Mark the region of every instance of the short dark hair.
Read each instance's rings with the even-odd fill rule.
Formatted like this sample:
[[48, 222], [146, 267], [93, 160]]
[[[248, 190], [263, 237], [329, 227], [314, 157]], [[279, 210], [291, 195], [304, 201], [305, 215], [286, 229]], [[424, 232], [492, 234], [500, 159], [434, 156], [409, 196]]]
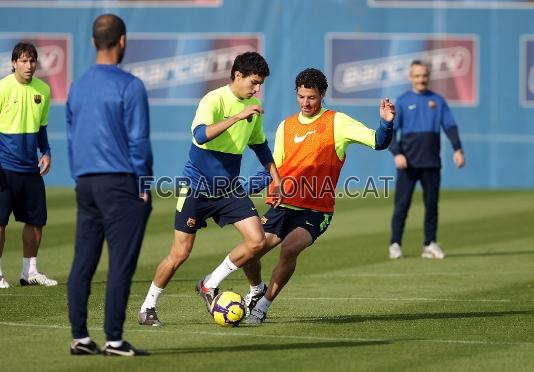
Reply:
[[303, 86], [309, 89], [317, 89], [321, 95], [327, 90], [328, 86], [327, 79], [325, 75], [319, 70], [314, 68], [307, 68], [298, 74], [295, 80], [295, 88], [297, 91], [299, 87]]
[[121, 36], [126, 35], [126, 26], [123, 20], [119, 17], [113, 14], [103, 14], [96, 18], [93, 24], [92, 35], [94, 39], [94, 43], [97, 50], [106, 50], [115, 46], [119, 43]]
[[414, 66], [421, 66], [426, 67], [427, 71], [428, 69], [429, 74], [431, 70], [429, 64], [422, 62], [424, 61], [418, 60], [413, 60], [410, 65], [410, 69], [411, 68]]
[[[38, 58], [38, 54], [35, 46], [32, 44], [28, 42], [20, 42], [15, 45], [15, 46], [12, 52], [11, 62], [16, 62], [20, 57], [26, 54], [33, 58], [36, 62]], [[12, 66], [12, 72], [16, 71], [15, 70]]]
[[234, 81], [235, 77], [235, 72], [238, 71], [242, 73], [244, 77], [255, 74], [263, 78], [270, 76], [270, 71], [267, 63], [265, 59], [259, 53], [255, 52], [246, 52], [239, 55], [235, 58], [231, 71], [231, 80]]

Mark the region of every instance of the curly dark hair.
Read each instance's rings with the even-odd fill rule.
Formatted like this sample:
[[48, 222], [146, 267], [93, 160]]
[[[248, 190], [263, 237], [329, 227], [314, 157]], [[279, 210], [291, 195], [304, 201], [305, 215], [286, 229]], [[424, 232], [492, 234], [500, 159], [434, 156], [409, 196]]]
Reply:
[[265, 59], [259, 53], [255, 52], [246, 52], [239, 55], [235, 58], [231, 71], [231, 80], [234, 81], [235, 77], [235, 72], [238, 71], [242, 73], [244, 77], [255, 74], [263, 78], [270, 76], [270, 71], [267, 63]]
[[319, 70], [314, 68], [307, 68], [298, 74], [295, 80], [295, 90], [302, 86], [309, 89], [317, 89], [321, 95], [327, 90], [328, 86], [327, 80], [325, 75]]

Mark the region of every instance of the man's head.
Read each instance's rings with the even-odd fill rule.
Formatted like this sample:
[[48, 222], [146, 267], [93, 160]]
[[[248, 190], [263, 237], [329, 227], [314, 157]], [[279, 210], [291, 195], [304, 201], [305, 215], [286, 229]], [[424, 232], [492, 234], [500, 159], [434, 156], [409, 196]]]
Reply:
[[26, 84], [31, 82], [32, 78], [37, 66], [37, 60], [38, 56], [37, 51], [34, 45], [30, 43], [24, 42], [18, 42], [15, 46], [12, 52], [12, 71], [15, 75], [15, 78], [21, 83]]
[[235, 58], [231, 71], [231, 81], [232, 79], [231, 89], [238, 98], [245, 99], [251, 98], [254, 95], [260, 91], [260, 88], [266, 77], [268, 77], [270, 73], [268, 65], [264, 58], [259, 54], [255, 52], [246, 52], [239, 55]]
[[422, 62], [418, 60], [414, 60], [410, 66], [409, 79], [412, 85], [413, 91], [417, 93], [423, 93], [428, 90], [428, 88], [430, 77], [430, 69], [427, 65]]
[[295, 80], [295, 87], [297, 96], [297, 100], [302, 114], [309, 117], [313, 116], [319, 112], [321, 108], [321, 103], [326, 93], [328, 86], [326, 77], [320, 70], [313, 68], [308, 68], [298, 74]]
[[111, 14], [103, 14], [96, 18], [93, 24], [92, 34], [94, 45], [97, 51], [109, 51], [117, 47], [119, 51], [119, 64], [122, 60], [126, 44], [126, 26], [123, 20], [118, 16]]

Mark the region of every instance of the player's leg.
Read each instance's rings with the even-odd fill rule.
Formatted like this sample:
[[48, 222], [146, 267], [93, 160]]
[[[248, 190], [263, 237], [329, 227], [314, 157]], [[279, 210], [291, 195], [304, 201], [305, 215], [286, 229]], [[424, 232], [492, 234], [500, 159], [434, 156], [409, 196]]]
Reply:
[[424, 226], [424, 245], [422, 258], [443, 259], [445, 255], [437, 243], [438, 213], [440, 181], [440, 168], [429, 168], [423, 170], [421, 177], [421, 182], [423, 190], [423, 198], [425, 207]]
[[46, 196], [44, 182], [41, 176], [37, 174], [18, 174], [17, 176], [21, 181], [21, 187], [14, 202], [14, 213], [16, 220], [25, 223], [22, 233], [23, 253], [23, 265], [20, 280], [21, 285], [36, 285], [53, 286], [57, 285], [57, 281], [49, 278], [44, 274], [39, 272], [37, 265], [37, 256], [42, 238], [43, 228], [46, 224], [47, 217]]
[[172, 243], [168, 254], [158, 265], [152, 281], [144, 301], [138, 313], [138, 321], [140, 325], [155, 326], [161, 326], [162, 324], [159, 319], [156, 310], [159, 299], [164, 290], [172, 278], [177, 269], [187, 260], [192, 250], [196, 236], [196, 231], [204, 224], [203, 215], [205, 208], [206, 201], [202, 198], [198, 197], [187, 188], [181, 188], [178, 197], [175, 216], [175, 228]]
[[76, 350], [79, 343], [87, 345], [91, 343], [87, 326], [88, 309], [87, 308], [88, 300], [91, 290], [91, 281], [99, 261], [102, 249], [104, 237], [104, 231], [102, 223], [102, 216], [93, 198], [93, 191], [91, 183], [91, 177], [83, 177], [78, 180], [76, 190], [77, 212], [75, 247], [74, 256], [67, 284], [69, 318], [71, 325], [73, 340], [71, 348]]
[[266, 242], [263, 228], [257, 215], [254, 215], [233, 223], [235, 228], [238, 230], [242, 237], [242, 242], [236, 246], [212, 272], [198, 281], [195, 289], [200, 296], [204, 299], [208, 312], [212, 301], [219, 291], [218, 286], [228, 275], [237, 270], [253, 258], [261, 255]]
[[103, 222], [109, 255], [109, 266], [106, 290], [105, 313], [104, 327], [106, 336], [106, 347], [119, 348], [123, 342], [122, 336], [127, 304], [130, 292], [132, 278], [135, 272], [148, 218], [152, 208], [150, 198], [147, 203], [139, 197], [138, 185], [134, 177], [127, 175], [109, 175], [100, 178], [95, 192], [98, 206], [105, 218]]
[[313, 239], [309, 232], [302, 228], [298, 227], [289, 233], [282, 242], [279, 259], [272, 272], [269, 285], [264, 296], [258, 300], [253, 309], [250, 310], [250, 314], [245, 321], [248, 324], [258, 324], [264, 321], [266, 317], [268, 309], [273, 301], [287, 283], [295, 271], [297, 263], [297, 257], [302, 251], [313, 243]]
[[251, 324], [260, 324], [266, 317], [267, 312], [272, 302], [289, 281], [295, 271], [298, 257], [303, 250], [312, 245], [315, 240], [326, 231], [332, 219], [332, 214], [306, 210], [295, 210], [283, 211], [283, 209], [276, 213], [283, 216], [283, 224], [279, 223], [266, 228], [266, 230], [278, 231], [278, 234], [283, 237], [279, 259], [272, 272], [271, 279], [265, 294], [256, 304], [246, 319], [246, 323]]
[[261, 254], [266, 242], [263, 228], [254, 205], [249, 197], [243, 197], [244, 194], [236, 192], [225, 197], [217, 200], [215, 207], [215, 212], [212, 216], [215, 221], [222, 227], [228, 224], [233, 224], [240, 234], [242, 238], [242, 242], [232, 249], [219, 266], [202, 280], [197, 287], [205, 291], [216, 289], [219, 285], [228, 275], [244, 265], [253, 258]]
[[246, 276], [250, 286], [250, 291], [244, 298], [246, 305], [249, 311], [255, 306], [258, 300], [264, 296], [267, 290], [267, 286], [263, 281], [261, 275], [261, 257], [281, 242], [281, 240], [276, 234], [265, 232], [266, 243], [266, 247], [260, 258], [260, 255], [252, 259], [243, 266], [243, 270]]
[[247, 306], [248, 310], [252, 309], [260, 298], [265, 294], [267, 287], [261, 278], [261, 257], [281, 242], [286, 233], [285, 224], [285, 216], [292, 213], [291, 210], [282, 207], [278, 208], [271, 208], [262, 216], [261, 221], [265, 230], [266, 246], [263, 253], [252, 259], [242, 267], [249, 282], [250, 290], [244, 299]]
[[5, 233], [9, 220], [9, 218], [12, 212], [12, 202], [13, 198], [10, 185], [9, 180], [5, 171], [0, 168], [0, 289], [6, 289], [10, 287], [10, 286], [2, 270], [2, 258], [5, 242]]
[[6, 226], [4, 225], [0, 225], [0, 289], [6, 289], [10, 287], [10, 286], [7, 280], [4, 276], [4, 274], [2, 268], [2, 258], [3, 250], [5, 242], [5, 230]]
[[394, 203], [394, 209], [391, 221], [391, 229], [392, 229], [390, 241], [389, 254], [390, 258], [395, 259], [403, 257], [401, 247], [403, 234], [406, 220], [411, 203], [413, 193], [417, 180], [416, 170], [412, 168], [406, 169], [397, 169], [396, 189]]

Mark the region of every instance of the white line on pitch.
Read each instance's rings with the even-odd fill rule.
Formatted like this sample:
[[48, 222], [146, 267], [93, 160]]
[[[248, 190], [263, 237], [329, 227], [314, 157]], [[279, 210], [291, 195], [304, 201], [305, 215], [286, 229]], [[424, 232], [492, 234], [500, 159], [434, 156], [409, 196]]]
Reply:
[[[285, 301], [344, 301], [388, 301], [411, 302], [479, 302], [500, 303], [523, 302], [532, 302], [533, 300], [527, 300], [521, 301], [506, 299], [463, 299], [441, 298], [401, 298], [379, 297], [279, 297], [278, 300]], [[189, 298], [196, 297], [196, 295], [188, 294], [165, 294], [165, 297], [180, 298]], [[145, 297], [142, 295], [133, 294], [130, 296], [139, 297]]]
[[288, 300], [301, 300], [312, 301], [316, 300], [321, 301], [345, 300], [368, 301], [370, 300], [375, 301], [397, 301], [416, 302], [420, 301], [425, 302], [425, 301], [432, 302], [500, 302], [507, 303], [512, 301], [508, 299], [461, 299], [439, 298], [392, 298], [386, 297], [384, 298], [370, 297], [308, 297], [293, 297], [284, 299]]
[[[488, 345], [522, 345], [533, 346], [534, 342], [498, 342], [478, 340], [464, 340], [442, 339], [392, 339], [360, 338], [343, 338], [323, 337], [309, 336], [281, 335], [274, 335], [255, 333], [234, 332], [229, 330], [224, 332], [188, 331], [181, 330], [180, 334], [186, 334], [212, 336], [252, 337], [280, 339], [282, 337], [287, 339], [304, 340], [342, 342], [385, 342], [389, 343], [412, 342], [454, 343], [459, 344]], [[46, 325], [11, 322], [4, 322], [0, 321], [0, 325], [8, 326], [36, 328], [55, 329], [68, 330], [70, 326], [60, 325]], [[129, 329], [128, 332], [154, 332], [153, 328], [147, 329]], [[176, 330], [157, 329], [156, 333], [163, 333], [176, 334]], [[89, 331], [100, 331], [100, 328], [90, 327]]]

